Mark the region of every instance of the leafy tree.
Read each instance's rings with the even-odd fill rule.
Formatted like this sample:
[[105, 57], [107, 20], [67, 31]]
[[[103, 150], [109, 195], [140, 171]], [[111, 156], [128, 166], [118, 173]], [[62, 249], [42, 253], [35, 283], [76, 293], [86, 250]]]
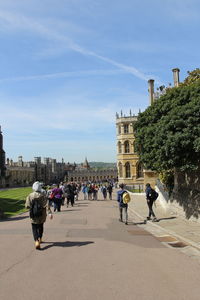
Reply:
[[193, 83], [198, 81], [200, 84], [200, 69], [198, 68], [194, 70], [190, 72], [191, 71], [186, 72], [188, 73], [188, 77], [185, 79], [183, 83], [180, 83], [180, 86], [187, 85], [189, 85]]
[[189, 72], [189, 76], [180, 87], [172, 88], [167, 89], [166, 94], [162, 96], [143, 112], [139, 114], [138, 119], [134, 127], [136, 140], [135, 144], [141, 160], [146, 168], [160, 172], [177, 168], [182, 171], [196, 169], [200, 162], [200, 69], [197, 69], [192, 72]]

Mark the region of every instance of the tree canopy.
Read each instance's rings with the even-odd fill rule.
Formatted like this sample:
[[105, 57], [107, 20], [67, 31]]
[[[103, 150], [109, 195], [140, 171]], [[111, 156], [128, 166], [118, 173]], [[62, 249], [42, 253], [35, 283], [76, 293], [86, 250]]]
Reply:
[[189, 75], [180, 87], [168, 88], [166, 94], [162, 96], [143, 112], [139, 114], [138, 119], [134, 127], [136, 140], [135, 141], [136, 149], [145, 167], [160, 172], [176, 168], [182, 171], [196, 169], [200, 162], [200, 70], [196, 68], [193, 72], [189, 72]]

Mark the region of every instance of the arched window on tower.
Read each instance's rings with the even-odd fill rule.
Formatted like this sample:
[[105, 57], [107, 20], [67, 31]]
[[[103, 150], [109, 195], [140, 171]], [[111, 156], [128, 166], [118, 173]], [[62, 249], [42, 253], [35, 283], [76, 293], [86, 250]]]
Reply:
[[126, 162], [125, 167], [125, 176], [126, 178], [130, 178], [131, 176], [130, 163], [128, 162]]
[[120, 178], [123, 177], [122, 172], [122, 163], [120, 161], [118, 165], [119, 176]]
[[143, 168], [143, 164], [140, 162], [139, 161], [136, 167], [137, 177], [138, 178], [142, 177], [143, 178], [144, 177]]
[[122, 153], [122, 145], [120, 141], [118, 143], [118, 153]]
[[129, 141], [125, 141], [124, 144], [124, 151], [125, 153], [129, 153], [130, 151], [130, 146]]
[[129, 133], [129, 124], [124, 124], [124, 134]]
[[121, 125], [118, 125], [118, 134], [121, 134]]

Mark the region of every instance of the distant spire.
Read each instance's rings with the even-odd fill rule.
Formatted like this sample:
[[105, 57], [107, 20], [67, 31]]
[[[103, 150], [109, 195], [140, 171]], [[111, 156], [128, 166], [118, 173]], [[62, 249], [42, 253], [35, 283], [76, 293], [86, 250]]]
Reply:
[[123, 113], [121, 109], [121, 118], [123, 115]]
[[132, 116], [132, 112], [130, 108], [130, 116]]
[[89, 169], [90, 168], [89, 164], [87, 160], [87, 157], [85, 157], [85, 162], [83, 163], [83, 167]]

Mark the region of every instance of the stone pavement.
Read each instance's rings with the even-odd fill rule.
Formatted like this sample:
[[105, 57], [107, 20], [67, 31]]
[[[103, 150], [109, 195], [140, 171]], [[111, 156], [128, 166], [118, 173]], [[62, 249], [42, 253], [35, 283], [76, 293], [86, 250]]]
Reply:
[[132, 221], [136, 224], [149, 232], [156, 237], [163, 243], [167, 246], [177, 248], [182, 252], [198, 261], [200, 264], [200, 224], [197, 222], [188, 220], [182, 216], [176, 214], [165, 207], [162, 202], [157, 199], [155, 205], [153, 209], [158, 220], [158, 222], [154, 222], [150, 221], [145, 222], [146, 218], [148, 214], [148, 208], [146, 203], [145, 194], [135, 194], [131, 193], [132, 200], [129, 204], [129, 221]]

